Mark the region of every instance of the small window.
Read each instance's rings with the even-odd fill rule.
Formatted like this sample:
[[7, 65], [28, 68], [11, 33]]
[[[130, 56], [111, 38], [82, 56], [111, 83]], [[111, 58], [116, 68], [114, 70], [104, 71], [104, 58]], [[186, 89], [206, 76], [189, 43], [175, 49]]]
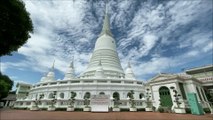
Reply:
[[53, 93], [50, 93], [48, 98], [50, 99], [53, 98]]
[[144, 96], [144, 94], [142, 93], [141, 94], [140, 92], [139, 97], [141, 100]]
[[64, 99], [62, 98], [64, 98], [64, 93], [60, 93], [60, 98]]

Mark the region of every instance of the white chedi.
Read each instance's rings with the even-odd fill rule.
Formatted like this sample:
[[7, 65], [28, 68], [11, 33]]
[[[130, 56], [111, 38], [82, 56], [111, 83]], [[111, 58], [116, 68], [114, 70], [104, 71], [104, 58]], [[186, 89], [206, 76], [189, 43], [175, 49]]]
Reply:
[[42, 77], [40, 81], [41, 82], [46, 82], [55, 81], [55, 75], [53, 71], [50, 71], [47, 75]]
[[75, 74], [74, 69], [73, 61], [72, 61], [66, 72], [64, 79], [65, 80], [67, 80], [75, 78]]
[[130, 62], [128, 62], [128, 66], [125, 72], [125, 78], [127, 79], [131, 79], [135, 80], [135, 76], [131, 67]]
[[51, 71], [47, 74], [46, 81], [54, 81], [55, 79], [55, 73], [52, 71]]
[[55, 77], [54, 68], [54, 62], [56, 61], [54, 61], [51, 69], [45, 77], [45, 75], [41, 78], [40, 82], [46, 82], [55, 81]]
[[40, 80], [40, 82], [44, 82], [46, 79], [46, 75], [44, 75]]

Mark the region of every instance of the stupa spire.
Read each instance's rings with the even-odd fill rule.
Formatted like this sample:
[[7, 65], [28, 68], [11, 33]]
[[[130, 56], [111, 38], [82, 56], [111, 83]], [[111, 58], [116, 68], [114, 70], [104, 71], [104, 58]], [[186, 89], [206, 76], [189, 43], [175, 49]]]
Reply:
[[110, 29], [110, 22], [108, 14], [108, 3], [106, 0], [105, 7], [105, 16], [104, 17], [102, 30], [100, 34], [101, 37], [103, 35], [106, 34], [110, 36], [113, 36]]
[[131, 68], [131, 64], [129, 60], [128, 63], [128, 68]]
[[74, 67], [74, 57], [73, 55], [72, 60], [69, 67], [72, 68]]
[[72, 60], [65, 74], [64, 80], [69, 80], [75, 78], [74, 65], [74, 57], [73, 55]]
[[54, 71], [55, 60], [54, 59], [51, 69], [51, 71]]

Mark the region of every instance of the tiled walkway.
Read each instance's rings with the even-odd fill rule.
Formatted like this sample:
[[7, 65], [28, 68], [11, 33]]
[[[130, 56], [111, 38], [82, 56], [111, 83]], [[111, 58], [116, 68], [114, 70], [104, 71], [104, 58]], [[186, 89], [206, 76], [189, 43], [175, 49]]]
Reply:
[[101, 113], [81, 112], [74, 112], [56, 111], [52, 112], [44, 111], [39, 111], [19, 110], [0, 110], [0, 120], [213, 120], [213, 115], [209, 114], [204, 115], [200, 116], [188, 114], [180, 114], [168, 113], [148, 112], [117, 112]]

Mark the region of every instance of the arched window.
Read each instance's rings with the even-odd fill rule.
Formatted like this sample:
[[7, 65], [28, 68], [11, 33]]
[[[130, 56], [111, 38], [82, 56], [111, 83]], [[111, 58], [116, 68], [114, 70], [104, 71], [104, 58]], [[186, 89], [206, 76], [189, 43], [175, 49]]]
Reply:
[[84, 99], [87, 98], [89, 99], [91, 95], [89, 92], [86, 92], [84, 96]]
[[53, 93], [50, 93], [48, 97], [50, 99], [54, 98], [53, 97]]
[[105, 93], [104, 92], [100, 92], [99, 95], [105, 95]]
[[118, 92], [114, 92], [113, 94], [113, 98], [121, 99], [120, 98], [120, 96]]
[[139, 94], [139, 99], [140, 99], [144, 98], [144, 94], [142, 93]]
[[64, 99], [62, 98], [64, 98], [64, 93], [60, 93], [60, 98]]
[[169, 89], [167, 87], [163, 86], [161, 88], [160, 86], [159, 92], [160, 98], [161, 106], [166, 107], [171, 107], [173, 104]]

